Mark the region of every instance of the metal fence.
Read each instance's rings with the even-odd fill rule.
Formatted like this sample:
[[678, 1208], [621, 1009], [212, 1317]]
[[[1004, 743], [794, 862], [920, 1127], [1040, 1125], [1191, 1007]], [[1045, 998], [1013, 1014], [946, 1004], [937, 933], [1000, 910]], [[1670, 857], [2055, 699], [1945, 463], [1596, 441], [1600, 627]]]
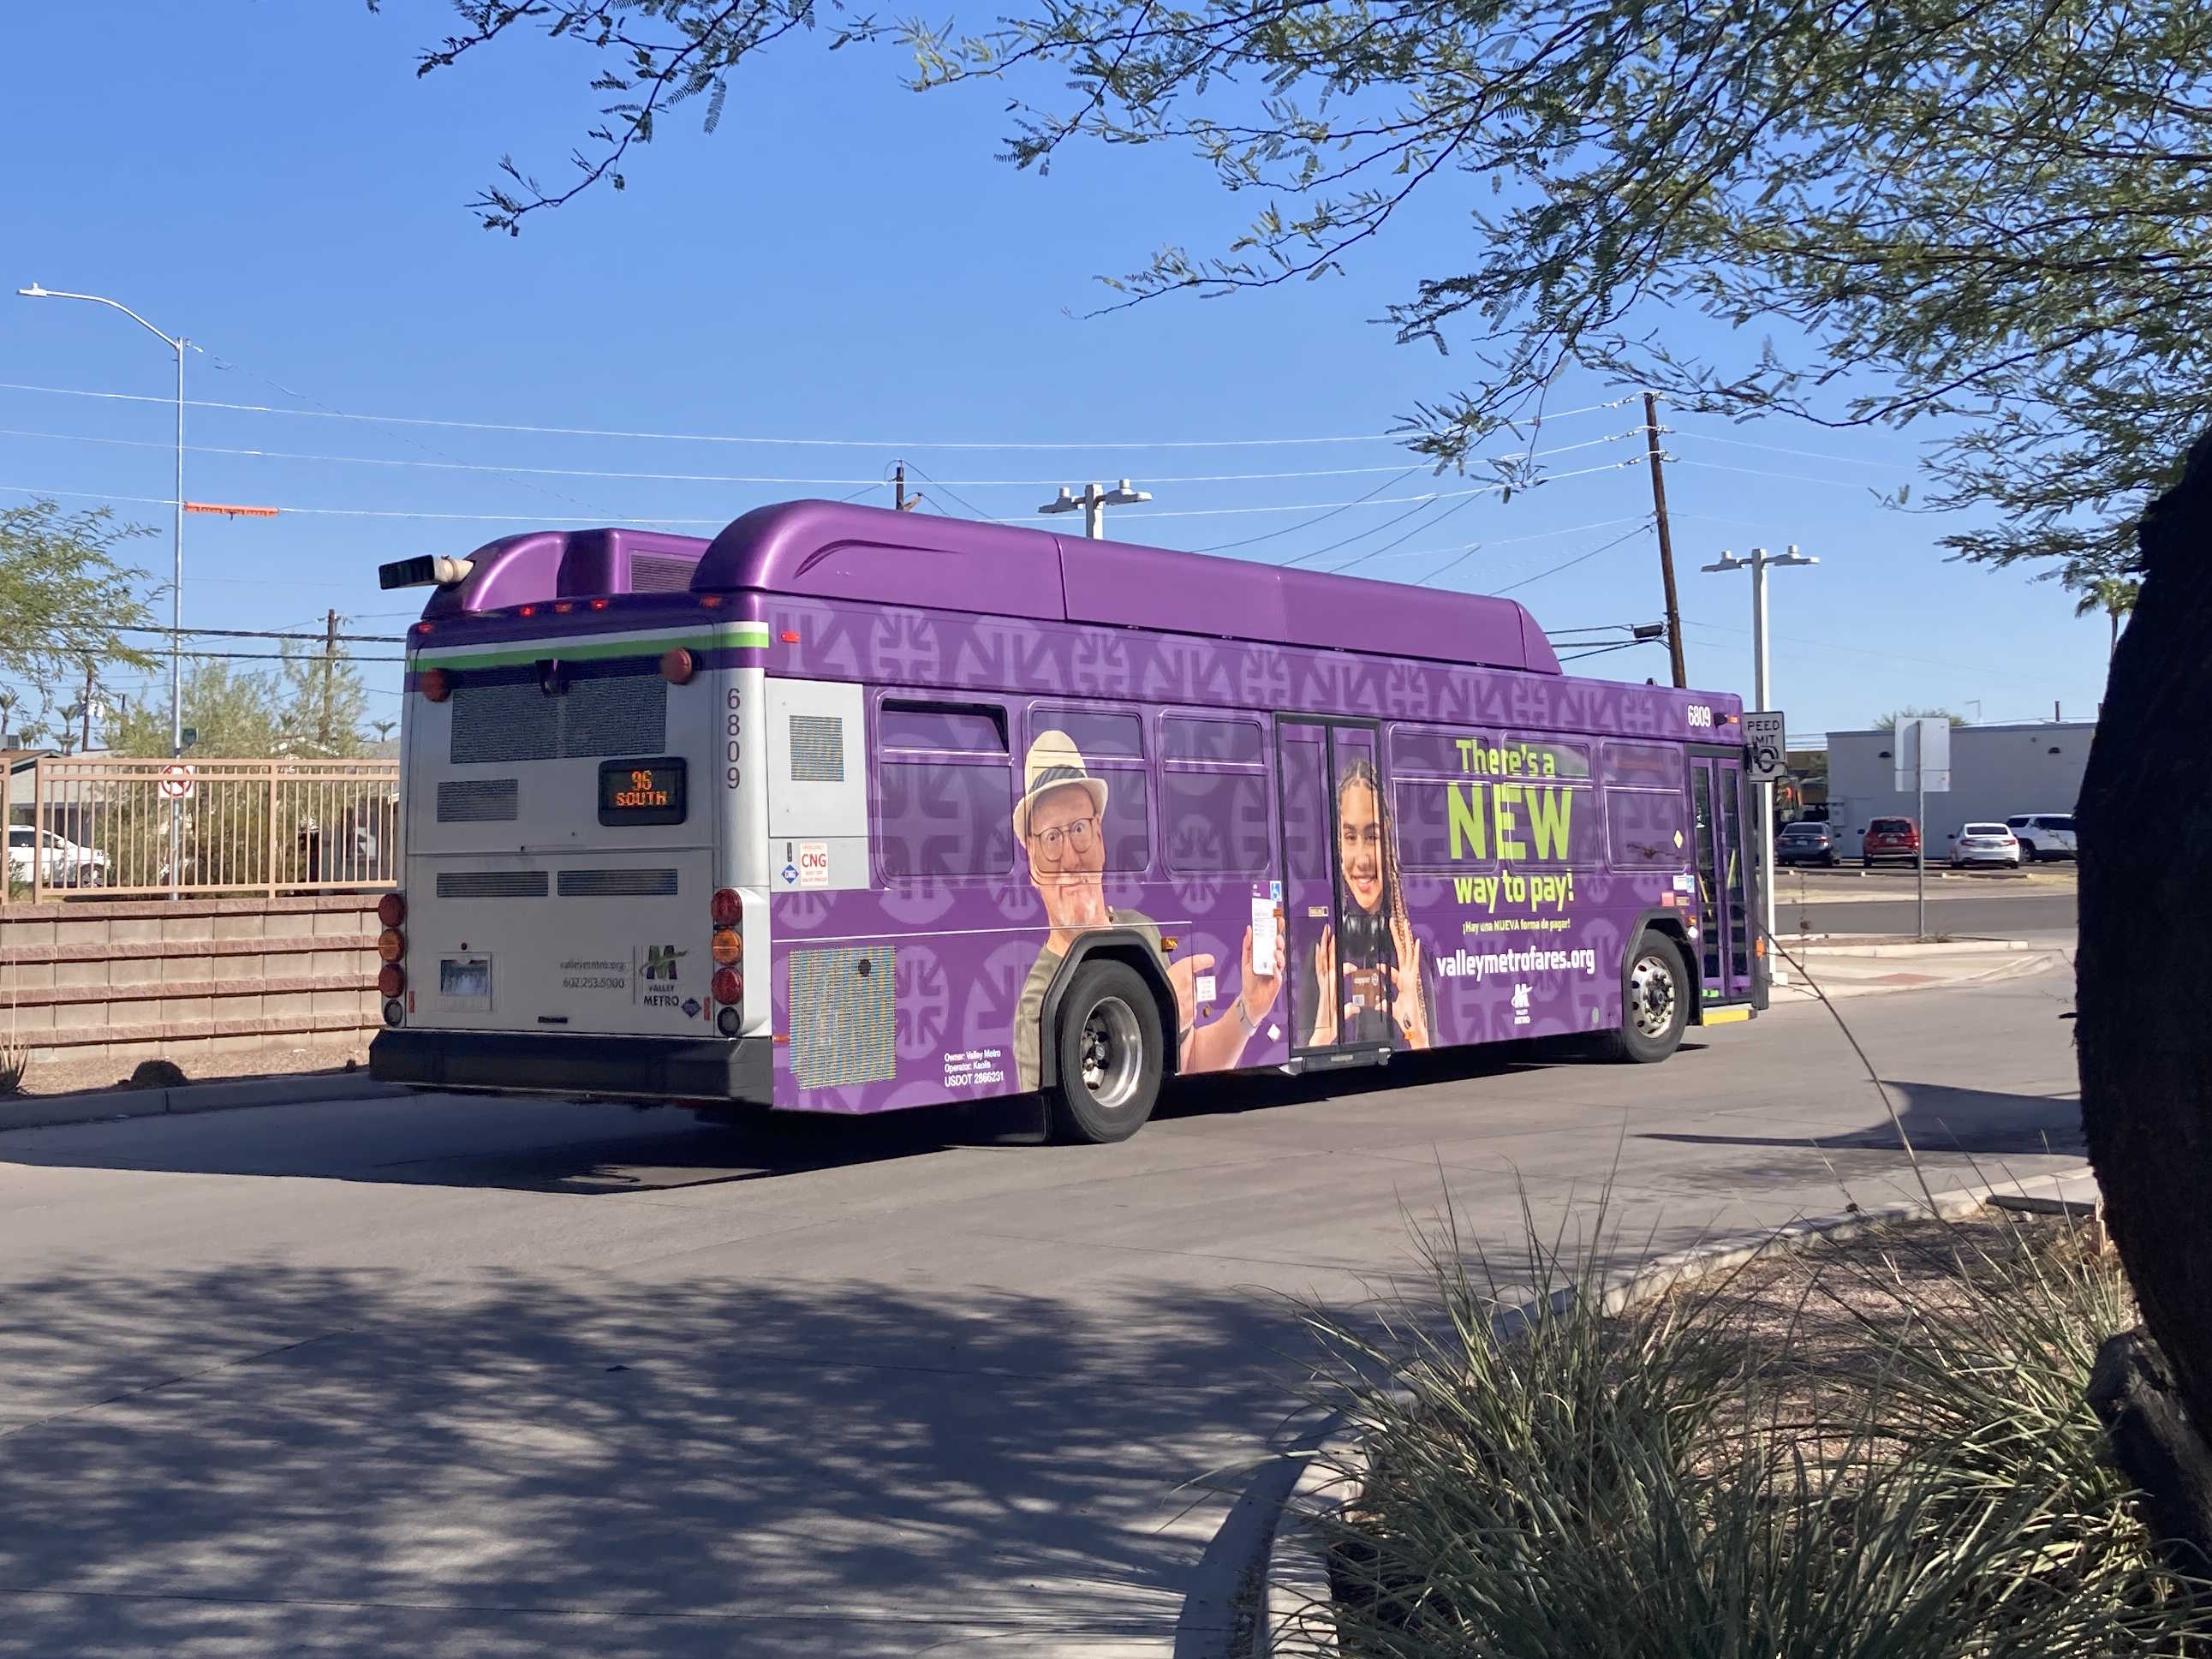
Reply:
[[182, 895], [209, 896], [375, 890], [396, 884], [399, 820], [398, 768], [397, 761], [209, 760], [183, 763], [100, 757], [41, 759], [7, 780], [8, 895], [20, 900]]

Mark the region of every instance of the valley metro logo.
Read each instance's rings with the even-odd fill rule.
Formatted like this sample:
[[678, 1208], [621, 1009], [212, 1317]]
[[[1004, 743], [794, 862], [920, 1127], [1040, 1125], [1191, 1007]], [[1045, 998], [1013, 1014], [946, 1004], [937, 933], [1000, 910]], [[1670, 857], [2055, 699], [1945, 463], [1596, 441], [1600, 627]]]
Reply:
[[647, 946], [641, 977], [648, 981], [673, 981], [679, 977], [678, 962], [688, 951], [679, 951], [672, 945]]
[[1531, 1022], [1529, 1008], [1531, 988], [1528, 983], [1516, 983], [1513, 989], [1511, 1000], [1515, 1025], [1524, 1025]]

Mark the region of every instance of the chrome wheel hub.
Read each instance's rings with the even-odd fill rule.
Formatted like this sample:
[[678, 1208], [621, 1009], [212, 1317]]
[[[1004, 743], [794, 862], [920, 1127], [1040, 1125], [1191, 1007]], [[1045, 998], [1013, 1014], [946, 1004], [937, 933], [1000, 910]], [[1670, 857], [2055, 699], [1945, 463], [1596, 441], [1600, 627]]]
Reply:
[[1080, 1043], [1080, 1076], [1085, 1090], [1098, 1107], [1111, 1111], [1126, 1106], [1137, 1092], [1142, 1055], [1139, 1026], [1134, 1012], [1119, 997], [1108, 997], [1093, 1007], [1085, 1020]]
[[1647, 1038], [1663, 1038], [1673, 1024], [1679, 994], [1675, 973], [1660, 956], [1647, 954], [1638, 958], [1632, 970], [1629, 985], [1630, 1012], [1636, 1030]]

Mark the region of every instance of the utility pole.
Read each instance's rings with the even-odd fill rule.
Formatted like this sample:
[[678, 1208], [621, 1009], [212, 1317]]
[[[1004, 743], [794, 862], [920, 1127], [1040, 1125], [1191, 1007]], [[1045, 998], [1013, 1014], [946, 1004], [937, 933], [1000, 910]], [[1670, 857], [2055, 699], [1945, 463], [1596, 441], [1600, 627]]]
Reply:
[[338, 617], [333, 607], [326, 612], [325, 650], [324, 654], [321, 713], [319, 726], [319, 743], [324, 757], [327, 757], [332, 750], [331, 732], [334, 673]]
[[916, 510], [924, 498], [919, 492], [911, 497], [907, 495], [904, 464], [902, 460], [896, 464], [895, 471], [895, 511], [906, 512]]
[[88, 658], [86, 664], [86, 674], [82, 703], [81, 708], [82, 723], [81, 753], [89, 754], [91, 747], [91, 737], [90, 731], [95, 682], [94, 663]]
[[1644, 395], [1650, 465], [1665, 605], [1665, 611], [1674, 685], [1678, 689], [1686, 688], [1687, 680], [1664, 486], [1656, 395], [1648, 390]]

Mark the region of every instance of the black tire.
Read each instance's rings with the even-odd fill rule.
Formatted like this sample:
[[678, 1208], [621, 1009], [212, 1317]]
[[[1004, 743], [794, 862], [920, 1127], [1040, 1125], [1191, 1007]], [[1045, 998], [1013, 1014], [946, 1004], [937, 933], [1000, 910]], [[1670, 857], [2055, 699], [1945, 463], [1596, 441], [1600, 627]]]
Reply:
[[2021, 841], [2021, 857], [2023, 863], [2032, 864], [2037, 861], [2039, 855], [2033, 842]]
[[1601, 1056], [1620, 1063], [1649, 1064], [1665, 1060], [1678, 1048], [1688, 1021], [1692, 981], [1687, 963], [1677, 943], [1661, 933], [1647, 931], [1638, 937], [1629, 960], [1621, 1025], [1599, 1040]]
[[1106, 960], [1086, 963], [1077, 970], [1060, 1004], [1057, 1030], [1048, 1035], [1057, 1052], [1056, 1083], [1044, 1091], [1055, 1139], [1103, 1145], [1127, 1139], [1148, 1121], [1157, 1103], [1164, 1070], [1164, 1044], [1158, 1006], [1144, 979], [1125, 963]]

